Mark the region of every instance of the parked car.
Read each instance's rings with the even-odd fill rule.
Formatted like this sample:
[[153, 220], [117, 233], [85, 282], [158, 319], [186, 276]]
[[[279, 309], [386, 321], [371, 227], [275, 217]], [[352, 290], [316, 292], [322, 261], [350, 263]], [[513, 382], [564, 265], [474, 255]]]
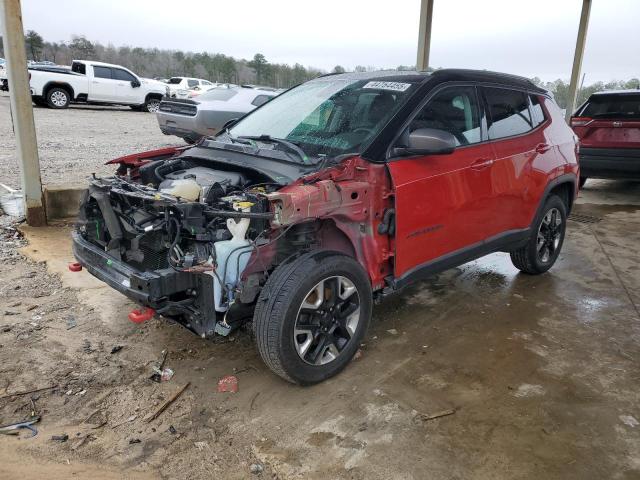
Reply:
[[169, 92], [168, 96], [174, 98], [189, 98], [191, 94], [195, 93], [196, 95], [215, 87], [218, 84], [202, 79], [183, 77], [172, 77], [166, 82], [169, 86]]
[[167, 86], [157, 81], [141, 78], [122, 66], [90, 61], [82, 61], [74, 60], [70, 69], [63, 67], [39, 67], [29, 68], [31, 92], [34, 103], [38, 105], [57, 109], [66, 108], [72, 103], [83, 103], [113, 105], [128, 105], [134, 109], [152, 112], [157, 111], [162, 97], [167, 94]]
[[189, 143], [194, 143], [206, 136], [212, 136], [218, 133], [226, 123], [233, 119], [237, 119], [278, 95], [280, 91], [271, 88], [235, 87], [224, 87], [213, 89], [201, 95], [197, 99], [189, 100], [166, 98], [161, 102], [157, 115], [158, 123], [163, 134], [179, 136]]
[[5, 59], [1, 58], [0, 59], [0, 90], [3, 91], [8, 91], [8, 82], [6, 68], [6, 63]]
[[301, 84], [260, 107], [217, 136], [192, 147], [169, 148], [110, 160], [117, 168], [116, 176], [92, 179], [83, 200], [73, 242], [75, 257], [89, 272], [145, 307], [130, 313], [130, 320], [142, 322], [156, 313], [170, 317], [202, 337], [227, 334], [252, 318], [258, 351], [267, 365], [278, 375], [291, 382], [312, 385], [336, 374], [348, 364], [363, 340], [371, 318], [373, 302], [420, 279], [496, 251], [510, 252], [513, 265], [526, 274], [544, 274], [556, 261], [563, 244], [568, 215], [578, 190], [577, 139], [546, 92], [524, 78], [482, 71], [442, 69], [432, 73], [382, 72], [329, 75]]
[[600, 178], [611, 179], [624, 178], [640, 180], [640, 90], [600, 91], [591, 95], [587, 101], [577, 109], [571, 119], [571, 126], [580, 140], [580, 166], [581, 172], [580, 183], [582, 187], [588, 178]]

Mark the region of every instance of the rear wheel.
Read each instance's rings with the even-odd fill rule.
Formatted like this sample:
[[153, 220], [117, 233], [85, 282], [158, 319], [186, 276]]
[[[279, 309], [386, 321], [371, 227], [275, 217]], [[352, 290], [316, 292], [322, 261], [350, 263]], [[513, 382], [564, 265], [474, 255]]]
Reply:
[[70, 97], [69, 93], [65, 90], [58, 87], [54, 87], [49, 90], [46, 95], [46, 101], [47, 105], [51, 108], [58, 109], [64, 109], [69, 107], [70, 101]]
[[278, 375], [291, 382], [306, 385], [317, 383], [333, 376], [344, 368], [356, 352], [364, 336], [370, 321], [372, 306], [372, 295], [368, 276], [358, 262], [344, 255], [331, 252], [311, 252], [277, 268], [269, 278], [259, 297], [254, 315], [254, 331], [259, 351], [266, 364]]
[[521, 248], [511, 252], [511, 260], [515, 267], [525, 273], [534, 275], [543, 273], [550, 269], [557, 259], [562, 247], [566, 229], [566, 221], [567, 211], [565, 203], [556, 195], [551, 195], [546, 201], [541, 215], [536, 222], [534, 230], [527, 244]]

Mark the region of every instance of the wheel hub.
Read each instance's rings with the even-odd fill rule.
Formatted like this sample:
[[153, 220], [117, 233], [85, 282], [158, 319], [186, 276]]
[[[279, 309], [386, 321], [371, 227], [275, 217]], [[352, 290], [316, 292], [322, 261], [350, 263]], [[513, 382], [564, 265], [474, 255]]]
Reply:
[[352, 281], [343, 276], [336, 276], [322, 280], [306, 295], [298, 312], [294, 329], [294, 344], [297, 352], [301, 359], [307, 363], [314, 365], [323, 365], [336, 359], [351, 340], [355, 332], [360, 319], [360, 300], [358, 292]]

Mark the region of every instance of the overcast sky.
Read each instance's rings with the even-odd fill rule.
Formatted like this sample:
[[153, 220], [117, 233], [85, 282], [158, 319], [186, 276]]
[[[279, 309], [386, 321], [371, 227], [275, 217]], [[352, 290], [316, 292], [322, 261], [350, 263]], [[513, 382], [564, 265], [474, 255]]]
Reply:
[[[324, 0], [311, 2], [303, 0], [180, 1], [152, 0], [22, 0], [25, 29], [37, 30], [48, 41], [68, 40], [72, 34], [85, 35], [90, 40], [122, 45], [215, 52], [249, 59], [257, 52], [263, 53], [270, 62], [303, 64], [329, 70], [339, 64], [350, 70], [356, 65], [383, 67], [415, 64], [420, 0]], [[569, 78], [582, 0], [435, 0], [430, 66], [488, 69], [551, 80]], [[588, 84], [596, 81], [640, 77], [640, 0], [594, 0], [583, 70]]]

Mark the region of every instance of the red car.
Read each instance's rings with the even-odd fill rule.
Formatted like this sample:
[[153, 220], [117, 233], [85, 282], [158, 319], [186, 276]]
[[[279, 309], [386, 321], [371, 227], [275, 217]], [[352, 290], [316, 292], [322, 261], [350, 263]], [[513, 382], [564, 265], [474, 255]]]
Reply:
[[584, 185], [588, 178], [616, 179], [621, 178], [640, 180], [640, 90], [621, 90], [594, 93], [584, 104], [577, 109], [571, 120], [571, 126], [580, 139], [580, 186]]
[[371, 319], [373, 301], [422, 278], [496, 251], [510, 252], [515, 267], [528, 274], [542, 274], [554, 264], [562, 247], [568, 214], [577, 193], [578, 169], [575, 137], [549, 95], [524, 78], [481, 71], [442, 70], [432, 73], [387, 72], [327, 75], [297, 86], [245, 116], [216, 137], [204, 139], [195, 146], [161, 150], [112, 160], [119, 167], [115, 176], [90, 180], [73, 237], [75, 257], [88, 271], [145, 307], [130, 314], [132, 321], [143, 321], [156, 313], [174, 319], [200, 336], [224, 335], [252, 319], [258, 349], [266, 364], [284, 379], [301, 384], [317, 383], [344, 369], [359, 347]]

